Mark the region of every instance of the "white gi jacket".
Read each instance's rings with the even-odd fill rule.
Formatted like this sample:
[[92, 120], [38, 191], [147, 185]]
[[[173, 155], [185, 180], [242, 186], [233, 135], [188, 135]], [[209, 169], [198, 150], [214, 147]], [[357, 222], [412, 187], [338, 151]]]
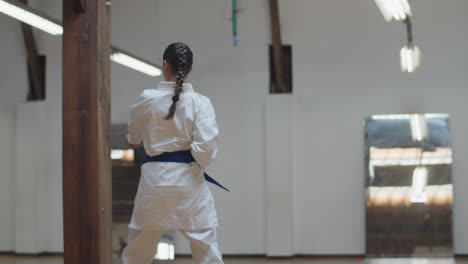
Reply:
[[195, 92], [191, 84], [184, 83], [180, 99], [177, 103], [174, 118], [170, 120], [165, 120], [174, 95], [175, 82], [161, 82], [156, 89], [144, 90], [138, 99], [137, 103], [132, 106], [131, 117], [128, 126], [127, 140], [132, 144], [139, 144], [142, 140], [147, 154], [153, 156], [163, 153], [190, 149], [192, 154], [196, 161], [189, 164], [165, 162], [148, 162], [142, 165], [139, 185], [135, 200], [132, 217], [129, 227], [134, 229], [153, 230], [197, 230], [217, 227], [218, 223], [213, 196], [204, 178], [204, 168], [215, 158], [217, 151], [218, 130], [214, 110], [210, 101], [207, 97]]

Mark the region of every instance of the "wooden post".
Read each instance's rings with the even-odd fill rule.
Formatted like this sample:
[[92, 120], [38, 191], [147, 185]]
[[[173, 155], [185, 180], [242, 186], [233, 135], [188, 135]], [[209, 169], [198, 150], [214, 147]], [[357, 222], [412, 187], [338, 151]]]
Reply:
[[63, 23], [64, 27], [63, 46], [63, 160], [63, 198], [64, 220], [64, 264], [110, 264], [112, 255], [111, 240], [112, 210], [110, 147], [110, 1], [100, 0], [63, 0]]
[[276, 80], [276, 91], [280, 93], [286, 92], [286, 88], [284, 80], [283, 68], [282, 57], [282, 46], [281, 33], [279, 13], [278, 2], [277, 0], [269, 0], [270, 14], [271, 21], [273, 53], [275, 74]]

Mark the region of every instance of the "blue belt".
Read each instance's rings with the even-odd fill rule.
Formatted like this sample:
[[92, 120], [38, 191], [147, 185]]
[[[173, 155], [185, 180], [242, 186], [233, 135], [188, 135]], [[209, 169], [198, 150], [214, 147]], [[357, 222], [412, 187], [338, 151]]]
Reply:
[[[192, 155], [190, 150], [183, 150], [185, 151], [165, 152], [156, 156], [147, 156], [146, 161], [149, 162], [165, 162], [186, 163], [191, 163], [196, 161]], [[211, 183], [216, 185], [221, 188], [229, 192], [229, 189], [228, 189], [211, 177], [208, 174], [204, 173], [205, 180]]]

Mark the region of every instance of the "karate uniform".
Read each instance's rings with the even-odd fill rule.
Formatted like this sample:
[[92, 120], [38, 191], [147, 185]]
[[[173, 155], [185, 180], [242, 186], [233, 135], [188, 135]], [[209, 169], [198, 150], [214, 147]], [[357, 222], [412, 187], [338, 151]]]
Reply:
[[204, 167], [210, 164], [217, 154], [218, 127], [216, 123], [214, 110], [209, 99], [201, 94], [195, 92], [191, 84], [185, 83], [172, 120], [165, 120], [174, 95], [175, 82], [161, 82], [156, 89], [143, 90], [136, 104], [132, 106], [131, 117], [128, 126], [127, 141], [132, 144], [139, 144], [142, 140], [146, 153], [150, 156], [156, 156], [166, 152], [189, 150], [196, 161], [191, 163], [155, 162], [146, 162], [141, 169], [141, 176], [135, 200], [133, 212], [129, 228], [129, 239], [127, 247], [123, 251], [123, 261], [127, 264], [145, 264], [150, 263], [156, 252], [157, 245], [163, 230], [179, 230], [190, 242], [194, 261], [198, 264], [214, 264], [223, 263], [221, 255], [217, 247], [215, 229], [218, 223], [213, 196], [204, 178]]

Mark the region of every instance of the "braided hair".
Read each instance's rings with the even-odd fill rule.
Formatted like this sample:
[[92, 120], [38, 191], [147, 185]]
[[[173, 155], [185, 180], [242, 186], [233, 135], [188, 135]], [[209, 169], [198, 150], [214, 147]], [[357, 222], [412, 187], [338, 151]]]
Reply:
[[179, 100], [179, 96], [183, 91], [183, 84], [186, 77], [192, 65], [193, 61], [193, 54], [189, 47], [185, 44], [180, 42], [176, 42], [169, 45], [166, 49], [163, 56], [163, 60], [165, 60], [169, 63], [172, 73], [176, 73], [176, 80], [175, 93], [172, 99], [172, 105], [170, 106], [168, 115], [164, 118], [167, 120], [173, 119], [175, 112], [176, 108], [176, 104]]

